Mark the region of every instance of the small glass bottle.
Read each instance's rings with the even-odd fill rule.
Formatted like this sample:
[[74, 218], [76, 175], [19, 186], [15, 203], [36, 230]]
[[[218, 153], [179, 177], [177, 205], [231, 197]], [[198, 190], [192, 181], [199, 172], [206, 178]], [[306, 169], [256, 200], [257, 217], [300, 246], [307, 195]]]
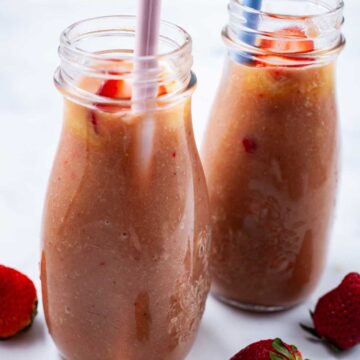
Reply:
[[343, 20], [343, 2], [339, 0], [323, 2], [283, 0], [264, 0], [262, 10], [255, 10], [246, 6], [244, 0], [230, 0], [230, 22], [223, 32], [223, 38], [229, 50], [222, 79], [209, 122], [203, 149], [203, 158], [209, 193], [213, 234], [212, 258], [213, 294], [225, 302], [244, 309], [259, 311], [274, 311], [291, 307], [303, 301], [314, 289], [324, 268], [334, 208], [338, 173], [338, 125], [335, 86], [335, 61], [345, 42], [340, 30]]
[[[68, 360], [163, 359], [184, 359], [194, 340], [203, 311], [210, 284], [208, 273], [209, 233], [209, 219], [208, 198], [204, 176], [193, 134], [191, 112], [191, 98], [197, 81], [192, 71], [191, 37], [176, 25], [161, 23], [160, 56], [135, 59], [133, 55], [136, 18], [127, 16], [115, 16], [85, 20], [70, 27], [62, 34], [59, 52], [62, 64], [55, 73], [55, 84], [65, 98], [64, 125], [48, 188], [43, 220], [41, 275], [45, 314], [50, 333], [63, 357]], [[131, 101], [134, 86], [156, 87], [158, 91], [157, 99]], [[145, 61], [153, 66], [146, 70], [147, 78], [134, 73], [134, 62]]]

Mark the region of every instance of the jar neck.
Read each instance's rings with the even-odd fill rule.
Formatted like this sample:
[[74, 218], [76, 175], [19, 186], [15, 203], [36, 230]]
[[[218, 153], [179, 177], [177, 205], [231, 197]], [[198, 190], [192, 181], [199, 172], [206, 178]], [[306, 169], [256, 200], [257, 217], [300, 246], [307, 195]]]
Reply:
[[[161, 22], [158, 55], [154, 56], [134, 57], [136, 16], [108, 16], [85, 20], [72, 25], [63, 32], [60, 39], [59, 54], [61, 63], [55, 74], [55, 82], [58, 88], [67, 98], [82, 105], [91, 107], [100, 104], [113, 106], [121, 109], [150, 108], [175, 102], [185, 96], [189, 96], [196, 80], [191, 71], [193, 61], [192, 56], [192, 43], [190, 35], [179, 27], [167, 22]], [[125, 95], [112, 97], [103, 95], [99, 90], [108, 81], [117, 82], [128, 89]], [[159, 91], [155, 102], [153, 98], [134, 100], [131, 94], [135, 87], [148, 89], [153, 87]]]
[[[232, 58], [240, 62], [249, 64], [253, 63], [262, 64], [292, 66], [304, 66], [331, 62], [335, 59], [345, 44], [345, 39], [340, 29], [344, 21], [343, 12], [344, 4], [342, 0], [331, 0], [315, 2], [310, 0], [261, 0], [230, 0], [229, 7], [229, 23], [224, 29], [222, 34], [225, 42], [229, 48]], [[257, 9], [248, 6], [259, 5]]]

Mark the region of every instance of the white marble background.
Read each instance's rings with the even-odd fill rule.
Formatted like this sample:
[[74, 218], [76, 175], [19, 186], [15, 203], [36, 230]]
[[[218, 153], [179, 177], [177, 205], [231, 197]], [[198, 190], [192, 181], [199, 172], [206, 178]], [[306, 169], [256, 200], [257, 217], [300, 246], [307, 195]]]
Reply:
[[[57, 54], [58, 38], [61, 31], [69, 24], [83, 18], [103, 15], [134, 12], [136, 0], [0, 0], [0, 262], [22, 270], [35, 280], [38, 290], [40, 286], [38, 275], [39, 247], [39, 233], [42, 205], [47, 179], [58, 138], [61, 124], [62, 105], [61, 98], [54, 88], [52, 80], [53, 72], [58, 63]], [[336, 357], [320, 345], [308, 341], [297, 324], [308, 320], [308, 309], [313, 307], [320, 295], [337, 284], [348, 271], [360, 271], [360, 123], [360, 0], [346, 0], [346, 21], [344, 30], [349, 42], [339, 61], [338, 83], [342, 125], [343, 145], [342, 177], [337, 217], [327, 270], [315, 294], [303, 305], [286, 313], [263, 316], [239, 312], [224, 306], [210, 297], [197, 341], [187, 360], [225, 360], [247, 344], [260, 339], [281, 336], [287, 341], [298, 345], [305, 355], [313, 360], [360, 360], [360, 348]], [[200, 142], [213, 95], [220, 76], [224, 51], [219, 32], [226, 19], [226, 0], [164, 0], [164, 17], [185, 27], [194, 37], [195, 70], [199, 79], [199, 85], [194, 100], [194, 122], [198, 141]], [[47, 360], [58, 359], [44, 324], [42, 307], [31, 331], [7, 342], [0, 342], [0, 360]]]

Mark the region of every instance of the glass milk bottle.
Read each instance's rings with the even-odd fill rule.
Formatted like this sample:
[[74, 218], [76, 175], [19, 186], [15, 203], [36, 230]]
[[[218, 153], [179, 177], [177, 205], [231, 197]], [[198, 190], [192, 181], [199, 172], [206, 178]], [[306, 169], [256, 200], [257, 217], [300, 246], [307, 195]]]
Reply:
[[[69, 360], [184, 359], [194, 340], [202, 316], [209, 287], [208, 263], [209, 243], [209, 219], [208, 198], [204, 176], [193, 134], [191, 112], [191, 98], [197, 81], [192, 71], [191, 37], [179, 27], [165, 22], [161, 24], [160, 55], [153, 58], [133, 58], [135, 17], [120, 16], [89, 19], [70, 26], [62, 35], [59, 51], [61, 63], [55, 75], [56, 86], [64, 96], [64, 125], [48, 188], [43, 221], [41, 275], [45, 314], [50, 333], [63, 357]], [[156, 65], [148, 69], [148, 77], [137, 81], [143, 85], [157, 87], [157, 98], [140, 103], [132, 101], [132, 92], [135, 85], [134, 61], [146, 61]]]
[[343, 20], [343, 2], [338, 0], [324, 2], [280, 0], [264, 0], [262, 10], [255, 10], [246, 6], [243, 0], [231, 0], [229, 5], [230, 21], [223, 31], [223, 38], [229, 50], [222, 79], [210, 118], [203, 148], [204, 167], [209, 190], [213, 239], [211, 268], [213, 279], [213, 294], [227, 303], [249, 310], [270, 311], [285, 309], [301, 302], [313, 291], [324, 269], [334, 209], [338, 171], [338, 121], [335, 88], [336, 59], [345, 42], [340, 30]]

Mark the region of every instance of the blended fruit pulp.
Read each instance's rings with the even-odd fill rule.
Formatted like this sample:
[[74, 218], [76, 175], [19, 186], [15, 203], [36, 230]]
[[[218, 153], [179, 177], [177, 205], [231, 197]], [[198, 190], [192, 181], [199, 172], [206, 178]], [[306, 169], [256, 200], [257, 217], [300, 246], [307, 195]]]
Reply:
[[[44, 213], [41, 275], [45, 313], [50, 332], [61, 354], [68, 360], [103, 360], [184, 359], [194, 340], [203, 311], [210, 284], [208, 275], [209, 227], [208, 200], [204, 175], [194, 140], [189, 97], [175, 104], [152, 112], [137, 115], [129, 109], [118, 113], [114, 107], [100, 106], [91, 109], [66, 99], [63, 132], [50, 180]], [[100, 95], [111, 96], [113, 91], [119, 91], [119, 86], [108, 81], [101, 88]], [[96, 89], [90, 81], [85, 87]]]
[[326, 257], [329, 232], [332, 222], [337, 181], [338, 151], [337, 113], [334, 80], [334, 64], [291, 67], [256, 64], [251, 65], [238, 63], [229, 58], [223, 78], [213, 109], [203, 149], [204, 168], [209, 189], [213, 238], [211, 267], [213, 279], [213, 291], [215, 295], [235, 305], [251, 309], [284, 308], [297, 304], [306, 298], [315, 287], [323, 270]]

